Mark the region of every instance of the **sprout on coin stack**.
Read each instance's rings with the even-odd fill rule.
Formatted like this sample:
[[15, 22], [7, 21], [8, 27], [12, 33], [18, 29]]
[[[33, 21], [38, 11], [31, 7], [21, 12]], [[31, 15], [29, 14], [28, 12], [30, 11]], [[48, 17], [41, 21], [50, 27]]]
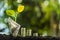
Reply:
[[[11, 16], [8, 18], [8, 23], [10, 27], [11, 33], [13, 36], [17, 36], [18, 35], [18, 32], [21, 26], [16, 21], [17, 20], [17, 17], [24, 10], [24, 5], [20, 5], [18, 6], [17, 11], [14, 11], [14, 10], [6, 10], [6, 13], [8, 16]], [[11, 18], [11, 17], [13, 17]], [[12, 18], [14, 18], [12, 19]], [[15, 19], [13, 20], [13, 19]]]
[[6, 10], [6, 14], [9, 16], [13, 17], [16, 23], [17, 17], [24, 9], [24, 5], [19, 5], [16, 12], [13, 10]]

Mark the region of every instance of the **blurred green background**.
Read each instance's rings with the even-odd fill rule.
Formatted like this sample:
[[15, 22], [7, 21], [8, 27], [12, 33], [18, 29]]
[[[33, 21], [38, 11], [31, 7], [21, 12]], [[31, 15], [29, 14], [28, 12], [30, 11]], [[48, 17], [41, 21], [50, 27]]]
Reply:
[[[7, 25], [8, 27], [7, 23], [8, 25], [7, 20], [8, 16], [9, 17], [6, 13], [5, 11], [8, 9], [14, 10], [17, 11], [17, 8], [19, 4], [25, 5], [24, 6], [25, 8], [23, 12], [20, 12], [22, 13], [18, 15], [17, 22], [18, 23], [22, 26], [20, 27], [26, 27], [28, 30], [30, 28], [34, 31], [32, 32], [37, 32], [41, 35], [45, 33], [48, 35], [52, 34], [51, 33], [52, 32], [53, 32], [52, 35], [54, 34], [54, 32], [57, 34], [59, 30], [59, 26], [57, 25], [59, 25], [60, 15], [60, 0], [0, 0], [0, 24], [1, 22]], [[56, 29], [54, 25], [52, 28], [52, 24], [53, 25], [56, 24]], [[52, 30], [52, 31], [51, 32], [51, 30]]]

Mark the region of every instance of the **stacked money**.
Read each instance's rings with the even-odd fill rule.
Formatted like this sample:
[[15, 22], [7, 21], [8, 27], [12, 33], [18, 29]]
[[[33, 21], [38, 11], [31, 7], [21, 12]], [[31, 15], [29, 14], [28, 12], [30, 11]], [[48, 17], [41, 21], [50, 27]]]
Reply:
[[12, 20], [9, 16], [8, 21], [10, 27], [11, 33], [13, 36], [17, 36], [20, 28], [22, 26], [20, 25], [13, 20]]
[[32, 36], [32, 30], [31, 29], [27, 29], [27, 34], [26, 35], [28, 36]]
[[[21, 26], [22, 25], [20, 25], [13, 20], [12, 20], [9, 16], [8, 21], [10, 27], [11, 33], [13, 36], [18, 36], [19, 29], [21, 30], [20, 32], [20, 35], [21, 37], [32, 36], [32, 29], [27, 29], [23, 27], [22, 27]], [[33, 33], [33, 36], [38, 36], [38, 33]], [[20, 26], [21, 28], [21, 29], [20, 28]]]
[[26, 36], [26, 28], [21, 28], [21, 36], [24, 37]]

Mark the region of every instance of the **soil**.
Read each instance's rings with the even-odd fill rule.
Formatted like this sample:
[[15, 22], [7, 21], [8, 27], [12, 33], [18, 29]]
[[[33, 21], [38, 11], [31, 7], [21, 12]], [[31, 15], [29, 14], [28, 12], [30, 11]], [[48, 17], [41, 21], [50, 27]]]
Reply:
[[15, 37], [14, 37], [10, 35], [0, 35], [0, 40], [60, 40], [60, 38], [52, 37], [48, 36], [44, 37], [38, 36], [40, 37], [31, 37], [33, 36], [29, 37], [17, 37], [19, 36]]

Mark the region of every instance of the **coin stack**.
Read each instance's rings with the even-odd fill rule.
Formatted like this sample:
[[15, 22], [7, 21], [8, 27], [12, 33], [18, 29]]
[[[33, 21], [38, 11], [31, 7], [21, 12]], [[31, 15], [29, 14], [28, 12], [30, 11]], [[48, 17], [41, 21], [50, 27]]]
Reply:
[[33, 36], [38, 37], [38, 33], [33, 33]]
[[21, 28], [21, 36], [24, 37], [26, 36], [26, 28]]
[[28, 36], [32, 36], [32, 30], [31, 29], [27, 29], [27, 34], [26, 35]]

